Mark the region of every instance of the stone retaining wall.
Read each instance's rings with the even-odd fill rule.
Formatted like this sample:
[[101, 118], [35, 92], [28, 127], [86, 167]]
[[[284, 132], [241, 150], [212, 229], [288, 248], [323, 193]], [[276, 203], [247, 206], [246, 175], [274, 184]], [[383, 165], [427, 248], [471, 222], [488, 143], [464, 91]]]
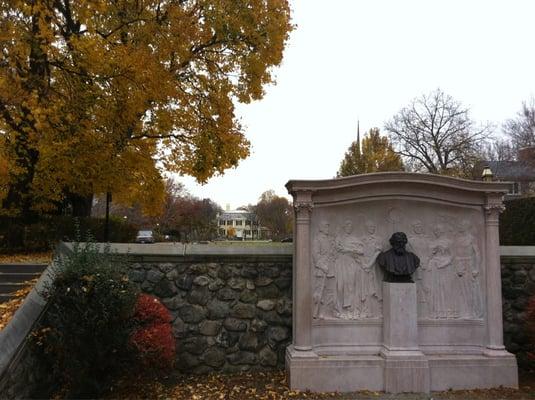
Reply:
[[531, 247], [502, 246], [502, 284], [503, 306], [504, 341], [507, 350], [515, 354], [520, 368], [527, 369], [531, 369], [535, 367], [535, 362], [529, 359], [527, 355], [530, 352], [535, 352], [535, 347], [529, 343], [529, 333], [526, 328], [526, 310], [530, 297], [535, 296], [535, 248]]
[[5, 328], [0, 331], [0, 399], [10, 399], [29, 398], [42, 385], [47, 385], [47, 372], [37, 366], [34, 358], [29, 350], [27, 338], [30, 333], [45, 311], [46, 307], [46, 300], [40, 295], [53, 279], [53, 265], [51, 264], [43, 273], [34, 287]]
[[284, 368], [285, 347], [291, 342], [292, 313], [291, 292], [291, 257], [256, 257], [236, 255], [214, 262], [215, 257], [200, 256], [186, 260], [173, 260], [169, 262], [134, 262], [130, 274], [131, 279], [140, 284], [143, 291], [159, 297], [172, 314], [174, 333], [177, 339], [177, 368], [183, 372], [206, 373], [215, 371], [230, 372], [279, 368]]

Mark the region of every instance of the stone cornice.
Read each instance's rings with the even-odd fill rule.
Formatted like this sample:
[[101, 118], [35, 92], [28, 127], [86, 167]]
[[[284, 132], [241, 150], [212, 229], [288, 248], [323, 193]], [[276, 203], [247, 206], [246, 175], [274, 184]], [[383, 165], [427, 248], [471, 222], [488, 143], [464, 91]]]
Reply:
[[321, 180], [291, 180], [285, 185], [289, 193], [293, 194], [298, 192], [307, 191], [315, 192], [354, 188], [363, 185], [386, 184], [390, 183], [405, 184], [422, 184], [453, 189], [453, 190], [486, 193], [506, 194], [511, 186], [512, 182], [489, 182], [470, 180], [440, 175], [420, 173], [400, 172], [382, 172], [380, 173], [372, 173], [340, 178]]

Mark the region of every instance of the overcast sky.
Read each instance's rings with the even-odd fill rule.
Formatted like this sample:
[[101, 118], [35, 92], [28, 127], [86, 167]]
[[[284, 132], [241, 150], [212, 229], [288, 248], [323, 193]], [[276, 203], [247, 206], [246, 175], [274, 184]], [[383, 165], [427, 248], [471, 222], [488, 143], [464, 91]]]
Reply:
[[210, 198], [225, 208], [227, 203], [232, 208], [255, 203], [262, 192], [272, 188], [278, 195], [288, 195], [284, 186], [289, 179], [324, 179], [334, 177], [347, 147], [356, 137], [357, 119], [362, 133], [372, 127], [383, 128], [385, 122], [413, 98], [439, 87], [471, 109], [473, 119], [483, 122], [490, 121], [499, 126], [505, 119], [513, 117], [524, 101], [535, 95], [535, 0], [505, 0], [421, 1], [403, 0], [293, 0], [293, 21], [297, 26], [287, 44], [283, 64], [276, 70], [277, 85], [267, 88], [265, 98], [252, 104], [238, 106], [238, 114], [246, 128], [246, 135], [252, 144], [251, 156], [235, 168], [201, 186], [191, 178], [179, 177], [191, 193], [202, 198]]

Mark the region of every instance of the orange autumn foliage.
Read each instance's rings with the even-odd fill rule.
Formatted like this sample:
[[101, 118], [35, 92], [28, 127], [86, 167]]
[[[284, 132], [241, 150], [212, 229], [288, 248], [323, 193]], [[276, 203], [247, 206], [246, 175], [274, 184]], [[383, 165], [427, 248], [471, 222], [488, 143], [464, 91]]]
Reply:
[[66, 193], [83, 195], [113, 191], [115, 201], [143, 204], [147, 210], [154, 210], [163, 200], [164, 187], [161, 176], [164, 170], [191, 175], [201, 182], [236, 165], [249, 154], [249, 145], [234, 109], [235, 100], [246, 103], [264, 97], [264, 86], [273, 81], [272, 69], [281, 63], [284, 47], [292, 28], [288, 0], [250, 0], [246, 2], [231, 0], [95, 0], [85, 1], [63, 0], [0, 0], [0, 159], [7, 162], [7, 174], [0, 173], [0, 188], [6, 187], [2, 205], [15, 213], [46, 209], [62, 201]]

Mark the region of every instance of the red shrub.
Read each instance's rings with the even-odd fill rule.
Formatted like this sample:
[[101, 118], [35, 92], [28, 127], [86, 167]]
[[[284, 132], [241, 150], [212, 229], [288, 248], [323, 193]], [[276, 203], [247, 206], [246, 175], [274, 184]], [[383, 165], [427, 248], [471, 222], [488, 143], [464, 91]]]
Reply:
[[141, 294], [138, 298], [135, 308], [134, 315], [135, 322], [141, 325], [145, 325], [161, 323], [171, 323], [171, 316], [166, 307], [162, 305], [160, 301], [156, 297], [145, 294]]
[[172, 368], [174, 361], [176, 351], [174, 338], [171, 325], [171, 316], [169, 312], [160, 302], [157, 298], [145, 294], [141, 294], [138, 299], [135, 308], [134, 319], [138, 327], [135, 329], [130, 338], [130, 345], [135, 349], [140, 360], [143, 366], [156, 369], [167, 369]]
[[135, 331], [130, 338], [131, 345], [137, 350], [143, 366], [159, 369], [167, 369], [172, 368], [175, 356], [175, 340], [172, 333], [171, 324], [156, 324], [141, 328]]

